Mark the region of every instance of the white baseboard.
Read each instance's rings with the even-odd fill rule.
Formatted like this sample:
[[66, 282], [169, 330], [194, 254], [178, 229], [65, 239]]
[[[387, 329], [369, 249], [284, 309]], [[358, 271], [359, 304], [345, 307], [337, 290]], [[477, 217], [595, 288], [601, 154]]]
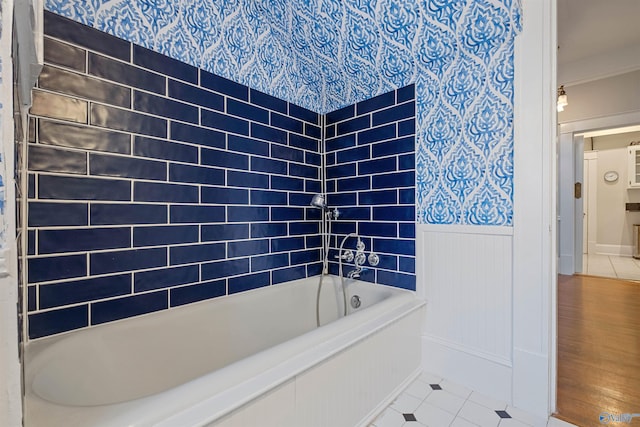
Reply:
[[632, 256], [633, 252], [633, 245], [616, 245], [600, 244], [596, 244], [596, 249], [595, 253], [601, 255], [626, 256]]
[[549, 383], [549, 360], [547, 356], [543, 354], [527, 351], [516, 347], [513, 354], [514, 360], [514, 369], [513, 386], [514, 390], [513, 401], [514, 406], [542, 418], [547, 419], [550, 414], [550, 403], [548, 400], [550, 386]]
[[504, 362], [488, 359], [472, 349], [467, 350], [455, 344], [448, 345], [445, 341], [427, 336], [422, 336], [423, 369], [427, 371], [462, 385], [487, 396], [512, 404], [512, 368]]

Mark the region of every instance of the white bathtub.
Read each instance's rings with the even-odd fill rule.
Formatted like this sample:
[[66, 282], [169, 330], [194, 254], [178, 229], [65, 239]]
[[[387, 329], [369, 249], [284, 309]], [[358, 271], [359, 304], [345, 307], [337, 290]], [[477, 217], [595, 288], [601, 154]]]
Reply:
[[362, 307], [339, 319], [342, 297], [338, 290], [339, 277], [327, 276], [324, 281], [321, 303], [322, 328], [316, 328], [315, 303], [318, 277], [310, 278], [272, 286], [30, 342], [25, 351], [25, 427], [88, 426], [277, 426], [306, 426], [351, 427], [368, 423], [420, 369], [420, 326], [425, 304], [408, 291], [357, 281], [347, 281], [349, 296], [360, 295]]

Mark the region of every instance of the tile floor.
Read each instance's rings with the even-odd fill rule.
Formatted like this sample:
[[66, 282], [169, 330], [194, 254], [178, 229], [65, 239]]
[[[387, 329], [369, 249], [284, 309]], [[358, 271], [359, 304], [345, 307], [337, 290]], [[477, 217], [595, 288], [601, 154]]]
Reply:
[[512, 407], [503, 402], [487, 397], [460, 385], [426, 372], [423, 372], [416, 380], [412, 382], [378, 418], [369, 427], [523, 427], [571, 427], [574, 425], [552, 418], [548, 420], [538, 418], [523, 411]]
[[605, 277], [634, 280], [640, 280], [640, 260], [629, 257], [601, 255], [590, 254], [588, 255], [583, 255], [583, 274]]

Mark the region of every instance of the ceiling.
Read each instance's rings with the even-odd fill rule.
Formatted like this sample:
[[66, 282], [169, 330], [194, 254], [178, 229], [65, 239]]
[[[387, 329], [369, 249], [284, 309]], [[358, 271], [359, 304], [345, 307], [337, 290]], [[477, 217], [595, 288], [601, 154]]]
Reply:
[[640, 45], [640, 0], [558, 0], [558, 65], [583, 60], [593, 56], [601, 56], [614, 51]]

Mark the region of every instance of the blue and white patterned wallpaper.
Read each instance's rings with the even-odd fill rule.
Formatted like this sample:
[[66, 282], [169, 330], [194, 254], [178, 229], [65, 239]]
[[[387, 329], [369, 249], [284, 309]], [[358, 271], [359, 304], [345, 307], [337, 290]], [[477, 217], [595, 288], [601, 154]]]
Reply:
[[222, 1], [170, 0], [45, 0], [47, 9], [209, 71], [321, 113], [330, 111], [412, 83], [416, 83], [417, 120], [416, 185], [416, 214], [418, 223], [440, 224], [513, 225], [513, 41], [520, 28], [520, 0], [228, 0]]

